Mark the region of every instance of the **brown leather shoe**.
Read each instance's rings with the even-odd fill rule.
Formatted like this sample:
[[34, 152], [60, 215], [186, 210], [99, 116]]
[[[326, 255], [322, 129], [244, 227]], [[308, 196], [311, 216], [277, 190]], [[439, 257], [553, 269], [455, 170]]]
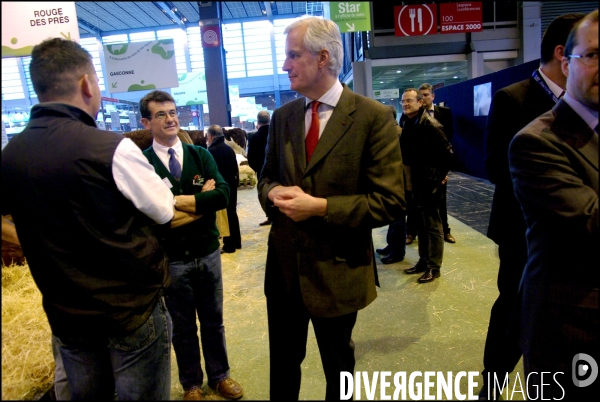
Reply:
[[191, 389], [184, 392], [184, 400], [202, 400], [204, 399], [204, 395], [200, 387], [196, 386], [195, 386], [191, 388]]
[[259, 222], [259, 226], [264, 226], [272, 224], [270, 223], [272, 222], [268, 219], [264, 221], [260, 223]]
[[407, 245], [412, 244], [415, 238], [411, 235], [407, 235], [406, 238], [406, 243]]
[[426, 283], [434, 281], [434, 280], [440, 276], [440, 270], [438, 269], [427, 269], [423, 275], [419, 278], [417, 282], [420, 283]]
[[414, 274], [424, 272], [428, 269], [426, 267], [424, 264], [422, 265], [418, 263], [414, 266], [414, 267], [406, 269], [403, 271], [407, 274]]
[[454, 237], [449, 233], [446, 233], [444, 236], [444, 240], [449, 243], [456, 243], [456, 241]]
[[243, 390], [240, 384], [236, 381], [229, 377], [217, 383], [215, 386], [210, 387], [215, 390], [223, 397], [227, 399], [231, 399], [232, 400], [241, 398], [243, 395]]

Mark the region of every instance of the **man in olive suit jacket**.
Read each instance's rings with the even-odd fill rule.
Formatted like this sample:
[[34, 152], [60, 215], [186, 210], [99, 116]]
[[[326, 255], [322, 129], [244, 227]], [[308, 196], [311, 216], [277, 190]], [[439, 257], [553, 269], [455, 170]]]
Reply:
[[376, 298], [376, 275], [371, 230], [397, 220], [405, 207], [401, 158], [394, 117], [387, 106], [354, 93], [338, 81], [343, 55], [340, 32], [332, 21], [311, 17], [294, 22], [286, 28], [286, 59], [282, 69], [288, 73], [292, 89], [307, 97], [286, 104], [274, 112], [271, 123], [265, 161], [259, 182], [259, 200], [272, 221], [266, 265], [265, 288], [269, 325], [270, 359], [270, 398], [278, 400], [298, 400], [301, 376], [300, 367], [305, 355], [309, 320], [313, 323], [327, 382], [326, 399], [340, 399], [340, 371], [354, 371], [354, 344], [351, 337], [358, 312]]

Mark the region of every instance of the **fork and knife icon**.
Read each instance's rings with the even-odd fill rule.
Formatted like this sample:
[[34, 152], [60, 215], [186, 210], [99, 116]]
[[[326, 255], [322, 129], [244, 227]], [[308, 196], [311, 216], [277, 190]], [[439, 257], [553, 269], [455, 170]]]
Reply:
[[414, 22], [415, 16], [417, 17], [417, 21], [419, 25], [419, 30], [421, 33], [423, 29], [422, 26], [422, 9], [420, 8], [416, 9], [416, 10], [413, 8], [409, 9], [409, 16], [411, 20], [411, 32], [415, 32]]

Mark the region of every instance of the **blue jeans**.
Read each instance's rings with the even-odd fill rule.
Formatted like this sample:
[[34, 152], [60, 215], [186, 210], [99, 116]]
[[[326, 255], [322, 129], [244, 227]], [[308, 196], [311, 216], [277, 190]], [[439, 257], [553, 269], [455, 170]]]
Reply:
[[71, 400], [71, 396], [68, 385], [66, 374], [63, 363], [59, 345], [56, 337], [53, 334], [51, 338], [52, 342], [52, 351], [55, 362], [55, 370], [54, 385], [55, 397], [57, 401], [64, 400]]
[[172, 329], [171, 321], [164, 302], [161, 296], [149, 319], [140, 328], [122, 337], [117, 337], [55, 338], [60, 350], [72, 399], [105, 400], [114, 400], [115, 389], [119, 400], [170, 400], [171, 376], [170, 350]]
[[173, 342], [178, 368], [180, 382], [184, 390], [188, 390], [195, 386], [201, 386], [203, 382], [203, 372], [201, 366], [200, 344], [197, 334], [196, 313], [200, 324], [200, 333], [204, 358], [209, 385], [214, 386], [219, 382], [229, 377], [229, 368], [223, 322], [223, 288], [220, 250], [218, 249], [206, 257], [198, 258], [190, 262], [174, 261], [170, 263], [171, 276], [172, 282], [166, 292], [165, 300], [173, 321]]
[[417, 231], [419, 239], [418, 244], [419, 261], [418, 264], [423, 265], [428, 269], [440, 269], [442, 264], [444, 245], [444, 236], [442, 227], [442, 223], [439, 212], [439, 205], [431, 205], [434, 203], [424, 203], [426, 204], [416, 207]]

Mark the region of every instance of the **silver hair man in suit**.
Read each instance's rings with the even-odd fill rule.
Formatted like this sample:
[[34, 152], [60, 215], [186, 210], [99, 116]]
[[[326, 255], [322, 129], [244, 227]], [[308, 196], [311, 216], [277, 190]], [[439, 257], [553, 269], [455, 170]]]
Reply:
[[301, 365], [305, 355], [309, 321], [313, 325], [327, 381], [326, 400], [340, 399], [340, 371], [354, 372], [354, 344], [351, 337], [358, 311], [375, 300], [377, 279], [371, 231], [398, 219], [405, 207], [401, 155], [392, 111], [385, 105], [354, 93], [338, 80], [343, 58], [343, 48], [338, 27], [331, 21], [313, 17], [296, 20], [286, 28], [286, 58], [282, 69], [288, 73], [291, 89], [307, 97], [286, 104], [273, 113], [268, 139], [265, 162], [259, 182], [259, 200], [272, 221], [266, 265], [265, 289], [268, 316], [270, 351], [270, 398], [277, 400], [299, 400]]
[[597, 378], [599, 357], [600, 329], [599, 319], [600, 255], [597, 249], [600, 242], [598, 194], [599, 190], [598, 93], [598, 10], [589, 14], [574, 27], [567, 40], [562, 61], [562, 71], [567, 78], [566, 93], [550, 111], [540, 116], [522, 129], [511, 142], [509, 149], [509, 165], [516, 196], [521, 206], [527, 226], [527, 247], [528, 257], [519, 292], [520, 327], [519, 332], [530, 399], [537, 399], [543, 386], [545, 399], [588, 400], [599, 394], [600, 382]]

